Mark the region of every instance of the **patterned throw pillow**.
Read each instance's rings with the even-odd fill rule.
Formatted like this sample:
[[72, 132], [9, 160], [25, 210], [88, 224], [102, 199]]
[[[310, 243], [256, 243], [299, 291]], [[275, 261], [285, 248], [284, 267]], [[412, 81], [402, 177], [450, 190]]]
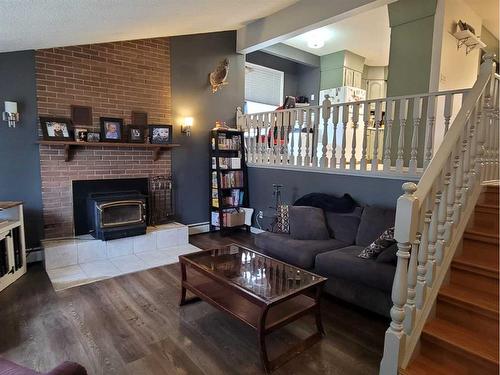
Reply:
[[288, 233], [290, 232], [289, 223], [289, 206], [287, 205], [280, 205], [277, 209], [276, 228], [276, 232], [279, 233]]
[[394, 226], [385, 231], [377, 239], [364, 249], [361, 252], [358, 257], [365, 259], [373, 259], [377, 257], [383, 250], [397, 242], [394, 238]]

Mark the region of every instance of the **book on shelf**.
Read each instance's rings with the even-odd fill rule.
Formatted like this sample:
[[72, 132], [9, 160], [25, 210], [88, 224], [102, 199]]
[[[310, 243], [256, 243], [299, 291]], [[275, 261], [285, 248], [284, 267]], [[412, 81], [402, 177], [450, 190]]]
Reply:
[[241, 171], [230, 171], [228, 172], [220, 175], [220, 184], [221, 184], [220, 188], [224, 189], [231, 188], [238, 188], [243, 186], [244, 184], [243, 172]]
[[239, 151], [241, 146], [240, 137], [239, 135], [235, 135], [224, 133], [218, 133], [216, 139], [212, 137], [212, 149], [216, 150], [215, 149], [215, 142], [217, 142], [218, 149], [221, 150], [232, 150]]
[[[239, 157], [230, 157], [232, 158], [224, 157], [219, 157], [219, 167], [221, 170], [226, 169], [241, 169], [241, 158]], [[216, 161], [216, 157], [212, 157], [212, 169], [216, 169], [217, 167]]]

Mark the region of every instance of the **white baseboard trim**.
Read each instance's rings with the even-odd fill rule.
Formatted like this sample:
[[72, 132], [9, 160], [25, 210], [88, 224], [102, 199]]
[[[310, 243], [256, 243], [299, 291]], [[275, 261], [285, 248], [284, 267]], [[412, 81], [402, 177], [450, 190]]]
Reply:
[[210, 231], [210, 226], [209, 222], [203, 222], [201, 223], [197, 223], [188, 225], [188, 231], [189, 235], [193, 235], [197, 234], [206, 233]]
[[265, 232], [265, 231], [259, 228], [253, 227], [253, 225], [250, 229], [251, 233], [257, 234]]

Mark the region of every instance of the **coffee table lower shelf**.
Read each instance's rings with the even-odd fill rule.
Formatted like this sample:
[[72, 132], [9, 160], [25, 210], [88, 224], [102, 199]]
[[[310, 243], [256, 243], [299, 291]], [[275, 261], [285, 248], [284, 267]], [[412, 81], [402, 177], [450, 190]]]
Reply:
[[[304, 294], [296, 294], [269, 304], [251, 300], [245, 297], [242, 293], [238, 293], [218, 281], [203, 275], [195, 270], [189, 273], [189, 281], [187, 276], [186, 265], [181, 260], [182, 285], [180, 305], [202, 300], [240, 320], [256, 330], [258, 335], [261, 360], [266, 373], [269, 373], [282, 365], [321, 339], [324, 334], [321, 318], [319, 301], [322, 283], [310, 288], [316, 291], [314, 298]], [[271, 361], [268, 357], [265, 339], [267, 334], [300, 318], [307, 314], [315, 314], [317, 332], [304, 339], [281, 355]], [[186, 298], [186, 291], [190, 291], [196, 297]], [[307, 289], [302, 292], [311, 291]]]

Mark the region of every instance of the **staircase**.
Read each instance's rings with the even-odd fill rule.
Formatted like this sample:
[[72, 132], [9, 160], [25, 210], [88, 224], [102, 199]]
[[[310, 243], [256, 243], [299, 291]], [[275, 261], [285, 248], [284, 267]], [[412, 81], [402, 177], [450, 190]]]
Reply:
[[439, 374], [499, 374], [499, 368], [499, 244], [499, 186], [486, 186], [479, 199], [469, 224], [463, 236], [462, 251], [457, 253], [452, 262], [449, 277], [449, 282], [440, 288], [436, 303], [435, 316], [426, 323], [422, 331], [419, 354], [401, 374], [412, 375]]

